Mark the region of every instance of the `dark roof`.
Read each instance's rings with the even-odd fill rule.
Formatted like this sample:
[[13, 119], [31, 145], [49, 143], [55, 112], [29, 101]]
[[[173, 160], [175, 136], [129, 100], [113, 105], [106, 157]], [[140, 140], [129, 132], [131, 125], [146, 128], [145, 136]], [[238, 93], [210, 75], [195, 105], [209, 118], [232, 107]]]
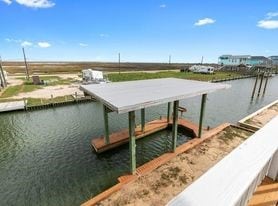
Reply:
[[260, 60], [267, 60], [269, 59], [263, 56], [251, 56], [252, 61], [253, 59]]

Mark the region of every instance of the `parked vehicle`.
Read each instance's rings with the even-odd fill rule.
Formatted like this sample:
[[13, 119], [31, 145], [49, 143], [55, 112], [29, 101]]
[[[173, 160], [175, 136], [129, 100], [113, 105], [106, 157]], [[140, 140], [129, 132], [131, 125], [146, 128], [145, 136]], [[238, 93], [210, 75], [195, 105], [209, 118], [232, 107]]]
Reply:
[[107, 83], [108, 81], [109, 80], [105, 79], [102, 71], [100, 71], [89, 69], [85, 69], [87, 70], [82, 70], [82, 76], [83, 84], [98, 84]]
[[194, 65], [192, 66], [188, 69], [194, 73], [198, 73], [209, 74], [213, 74], [215, 69], [214, 67], [201, 65]]

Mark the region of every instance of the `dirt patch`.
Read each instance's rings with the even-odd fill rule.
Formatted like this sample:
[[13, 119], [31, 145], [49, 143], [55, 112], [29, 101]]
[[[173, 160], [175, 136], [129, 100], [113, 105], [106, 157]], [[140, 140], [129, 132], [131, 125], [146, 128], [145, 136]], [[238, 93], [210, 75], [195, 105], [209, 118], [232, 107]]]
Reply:
[[258, 127], [262, 127], [263, 126], [267, 123], [273, 118], [278, 115], [278, 104], [276, 104], [266, 109], [250, 119], [246, 120], [245, 123], [253, 125]]
[[73, 85], [66, 85], [48, 86], [41, 89], [38, 89], [34, 91], [25, 93], [19, 93], [18, 95], [11, 97], [12, 99], [31, 98], [51, 98], [51, 96], [52, 94], [54, 98], [56, 97], [70, 95], [74, 95], [76, 91], [78, 95], [82, 95], [84, 93], [79, 89], [79, 85], [75, 84], [71, 84]]
[[[54, 98], [62, 96], [73, 95], [77, 92], [78, 95], [82, 95], [83, 93], [79, 88], [80, 85], [76, 83], [73, 83], [69, 85], [60, 85], [50, 86], [44, 87], [40, 89], [36, 89], [36, 90], [31, 92], [19, 93], [19, 94], [9, 98], [13, 99], [32, 98], [43, 98], [50, 99], [52, 94]], [[23, 80], [24, 76], [9, 76], [8, 80], [9, 86], [14, 86], [23, 84]], [[70, 78], [70, 79], [78, 81], [80, 79], [77, 74], [59, 74], [59, 76], [58, 77], [65, 80]], [[54, 75], [40, 75], [40, 77], [45, 77], [52, 76]]]
[[140, 206], [149, 205], [164, 205], [183, 190], [195, 180], [207, 171], [211, 167], [214, 165], [251, 135], [251, 133], [234, 127], [228, 127], [221, 132], [210, 139], [205, 141], [196, 147], [186, 152], [179, 155], [150, 173], [137, 179], [136, 181], [127, 185], [121, 190], [115, 193], [105, 200], [99, 203], [99, 205], [136, 205]]

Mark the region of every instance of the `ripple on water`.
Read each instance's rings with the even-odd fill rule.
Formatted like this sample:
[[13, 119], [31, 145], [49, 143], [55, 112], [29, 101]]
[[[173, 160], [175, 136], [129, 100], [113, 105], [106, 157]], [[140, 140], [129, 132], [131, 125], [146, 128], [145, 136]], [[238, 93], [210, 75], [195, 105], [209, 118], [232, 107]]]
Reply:
[[[92, 151], [90, 144], [92, 137], [96, 137], [104, 133], [102, 111], [102, 105], [95, 103], [88, 103], [38, 111], [0, 114], [0, 205], [78, 205], [85, 200], [116, 183], [117, 177], [129, 171], [129, 152], [128, 145], [124, 145], [116, 149], [98, 155]], [[224, 122], [234, 122], [261, 107], [277, 99], [278, 95], [278, 77], [276, 81], [270, 80], [265, 96], [250, 102], [250, 95], [255, 79], [249, 79], [230, 82], [233, 87], [229, 90], [221, 91], [214, 94], [209, 94], [206, 109], [204, 125], [214, 126]], [[171, 131], [165, 131], [137, 141], [137, 164], [140, 165], [171, 149]], [[183, 116], [198, 123], [200, 104], [200, 97], [181, 101], [181, 105], [186, 107], [189, 111]], [[112, 132], [128, 126], [127, 115], [119, 115], [112, 113], [109, 116], [110, 130]], [[146, 116], [147, 122], [166, 113], [167, 104], [147, 109]], [[178, 133], [178, 144], [188, 141], [188, 137]], [[137, 112], [136, 122], [140, 123], [140, 112]]]

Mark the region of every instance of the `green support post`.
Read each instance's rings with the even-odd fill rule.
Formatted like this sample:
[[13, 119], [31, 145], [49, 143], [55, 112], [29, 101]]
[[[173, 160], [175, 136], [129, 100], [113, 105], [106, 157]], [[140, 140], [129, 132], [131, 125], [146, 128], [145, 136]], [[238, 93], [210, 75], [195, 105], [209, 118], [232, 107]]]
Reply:
[[109, 131], [108, 118], [108, 109], [104, 104], [103, 106], [103, 112], [104, 118], [105, 134], [105, 143], [108, 144], [110, 143], [109, 135]]
[[201, 138], [202, 132], [203, 119], [204, 115], [205, 107], [207, 96], [207, 94], [203, 94], [202, 97], [201, 108], [200, 115], [199, 124], [198, 137]]
[[173, 117], [172, 132], [172, 152], [175, 152], [176, 148], [177, 136], [178, 120], [178, 109], [179, 101], [174, 101], [173, 108]]
[[167, 115], [167, 121], [169, 124], [170, 120], [171, 108], [171, 102], [168, 102], [168, 106]]
[[141, 111], [141, 131], [144, 132], [145, 130], [145, 108], [142, 108]]
[[130, 111], [129, 114], [129, 143], [130, 161], [130, 170], [131, 174], [134, 174], [136, 170], [136, 149], [135, 132], [135, 113], [134, 111]]

